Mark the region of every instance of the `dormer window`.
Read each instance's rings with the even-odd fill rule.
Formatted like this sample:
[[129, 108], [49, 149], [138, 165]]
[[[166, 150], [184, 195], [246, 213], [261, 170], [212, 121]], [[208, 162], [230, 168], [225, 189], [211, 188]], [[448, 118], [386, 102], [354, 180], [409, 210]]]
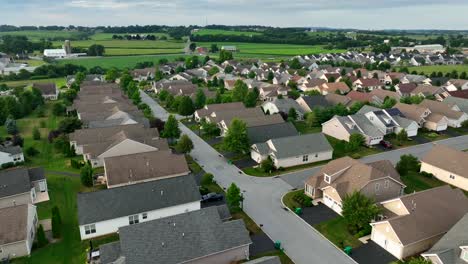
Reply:
[[326, 182], [330, 184], [331, 182], [331, 176], [326, 174], [324, 176], [325, 183]]

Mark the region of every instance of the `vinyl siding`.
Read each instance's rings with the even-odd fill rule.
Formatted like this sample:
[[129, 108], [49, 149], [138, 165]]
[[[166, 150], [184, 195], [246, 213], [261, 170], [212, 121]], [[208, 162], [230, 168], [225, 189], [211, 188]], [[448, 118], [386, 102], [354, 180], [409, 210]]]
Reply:
[[[424, 162], [422, 162], [421, 165], [421, 171], [431, 173], [438, 179], [449, 184], [457, 187], [466, 191], [468, 191], [468, 178], [465, 178], [468, 174], [463, 177], [463, 176], [456, 174], [434, 166]], [[451, 179], [450, 176], [451, 175], [455, 176], [455, 179]]]

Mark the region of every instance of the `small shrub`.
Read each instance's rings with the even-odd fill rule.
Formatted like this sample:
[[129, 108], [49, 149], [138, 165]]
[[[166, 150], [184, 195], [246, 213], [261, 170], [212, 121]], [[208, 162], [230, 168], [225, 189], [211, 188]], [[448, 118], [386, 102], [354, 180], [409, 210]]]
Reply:
[[46, 122], [43, 120], [41, 120], [39, 124], [40, 126], [40, 128], [46, 128]]
[[437, 133], [433, 132], [428, 134], [427, 133], [427, 137], [432, 138], [437, 138], [439, 135]]
[[350, 155], [352, 156], [351, 157], [354, 159], [360, 159], [362, 156], [358, 153], [354, 153]]
[[40, 248], [48, 244], [48, 240], [47, 239], [42, 225], [39, 225], [37, 232], [37, 246]]
[[433, 178], [435, 176], [431, 173], [425, 172], [426, 171], [421, 171], [420, 174], [425, 177], [429, 178]]
[[27, 149], [26, 147], [25, 154], [28, 156], [33, 157], [39, 154], [39, 151], [33, 147], [28, 147]]
[[34, 127], [32, 133], [33, 140], [39, 140], [41, 139], [41, 135], [39, 129], [36, 127]]

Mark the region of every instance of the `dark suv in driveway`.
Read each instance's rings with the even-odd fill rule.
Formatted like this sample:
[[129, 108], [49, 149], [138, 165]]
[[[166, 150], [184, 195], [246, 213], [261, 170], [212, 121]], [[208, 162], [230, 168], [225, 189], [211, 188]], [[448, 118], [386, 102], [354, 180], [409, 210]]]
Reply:
[[222, 194], [214, 193], [209, 193], [207, 194], [202, 196], [202, 198], [201, 202], [209, 202], [220, 201], [224, 198]]
[[389, 141], [383, 140], [381, 142], [380, 140], [380, 145], [387, 149], [392, 149], [393, 147], [392, 145]]

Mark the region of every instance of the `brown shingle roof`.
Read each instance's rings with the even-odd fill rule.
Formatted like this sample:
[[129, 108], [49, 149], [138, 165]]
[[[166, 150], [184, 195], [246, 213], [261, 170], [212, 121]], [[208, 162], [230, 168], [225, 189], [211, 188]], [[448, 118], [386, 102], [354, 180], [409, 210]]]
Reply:
[[444, 145], [436, 144], [421, 160], [421, 161], [429, 164], [436, 167], [444, 170], [449, 171], [462, 177], [468, 178], [468, 152], [459, 151]]
[[184, 156], [174, 154], [169, 150], [165, 151], [156, 151], [141, 153], [127, 155], [107, 158], [104, 159], [106, 175], [109, 186], [116, 185], [161, 179], [165, 178], [185, 175], [189, 174], [190, 171]]
[[464, 115], [464, 112], [455, 111], [451, 109], [448, 105], [442, 102], [440, 102], [424, 99], [419, 105], [430, 109], [432, 111], [431, 112], [443, 115], [451, 119], [458, 119]]
[[205, 117], [209, 115], [214, 112], [219, 112], [233, 110], [240, 109], [244, 109], [245, 107], [243, 103], [241, 102], [232, 102], [234, 103], [216, 104], [206, 105], [205, 107], [201, 109], [196, 111], [197, 114], [200, 118]]
[[409, 94], [414, 90], [416, 89], [417, 85], [418, 84], [412, 83], [408, 83], [406, 84], [398, 84], [398, 87], [401, 93], [404, 94]]
[[28, 233], [27, 227], [28, 215], [28, 205], [18, 205], [20, 206], [9, 207], [0, 209], [0, 221], [1, 225], [0, 232], [0, 245], [2, 245], [16, 242], [26, 240]]
[[[366, 164], [348, 157], [342, 157], [344, 158], [337, 159], [330, 162], [321, 168], [319, 172], [318, 172], [307, 180], [306, 183], [317, 188], [322, 188], [329, 186], [335, 188], [342, 199], [348, 194], [352, 193], [354, 191], [359, 191], [372, 180], [381, 179], [381, 178], [390, 177], [402, 184], [398, 173], [389, 160], [385, 160]], [[324, 181], [324, 174], [332, 176], [332, 180], [330, 184]]]
[[132, 124], [130, 125], [125, 125], [112, 127], [83, 129], [77, 130], [69, 135], [71, 141], [76, 141], [78, 146], [79, 145], [96, 144], [108, 141], [115, 135], [121, 132], [125, 132], [130, 137], [149, 137], [149, 136], [157, 138], [159, 134], [157, 129], [145, 129], [143, 125], [139, 124]]
[[411, 194], [400, 197], [400, 200], [410, 213], [409, 215], [398, 216], [389, 219], [388, 222], [399, 238], [403, 245], [406, 245], [445, 233], [465, 215], [468, 211], [468, 200], [461, 190], [457, 189], [452, 189], [450, 186], [446, 185], [441, 187], [431, 189], [424, 191]]
[[351, 99], [345, 96], [332, 93], [328, 93], [330, 94], [325, 95], [325, 100], [329, 102], [331, 104], [336, 105], [340, 103], [346, 106], [351, 102]]
[[56, 93], [56, 84], [54, 83], [33, 83], [33, 88], [40, 90], [43, 95], [55, 95]]
[[353, 101], [356, 101], [363, 102], [363, 103], [372, 101], [372, 95], [369, 93], [365, 93], [356, 91], [352, 91], [346, 95], [349, 98]]
[[346, 93], [350, 91], [350, 88], [343, 82], [336, 82], [332, 83], [326, 83], [322, 85], [323, 90], [325, 90], [329, 93], [335, 93], [337, 90], [343, 92], [341, 93]]
[[413, 105], [401, 103], [398, 103], [393, 107], [396, 108], [408, 118], [417, 122], [419, 122], [421, 118], [425, 112], [429, 108], [419, 106], [417, 105]]

